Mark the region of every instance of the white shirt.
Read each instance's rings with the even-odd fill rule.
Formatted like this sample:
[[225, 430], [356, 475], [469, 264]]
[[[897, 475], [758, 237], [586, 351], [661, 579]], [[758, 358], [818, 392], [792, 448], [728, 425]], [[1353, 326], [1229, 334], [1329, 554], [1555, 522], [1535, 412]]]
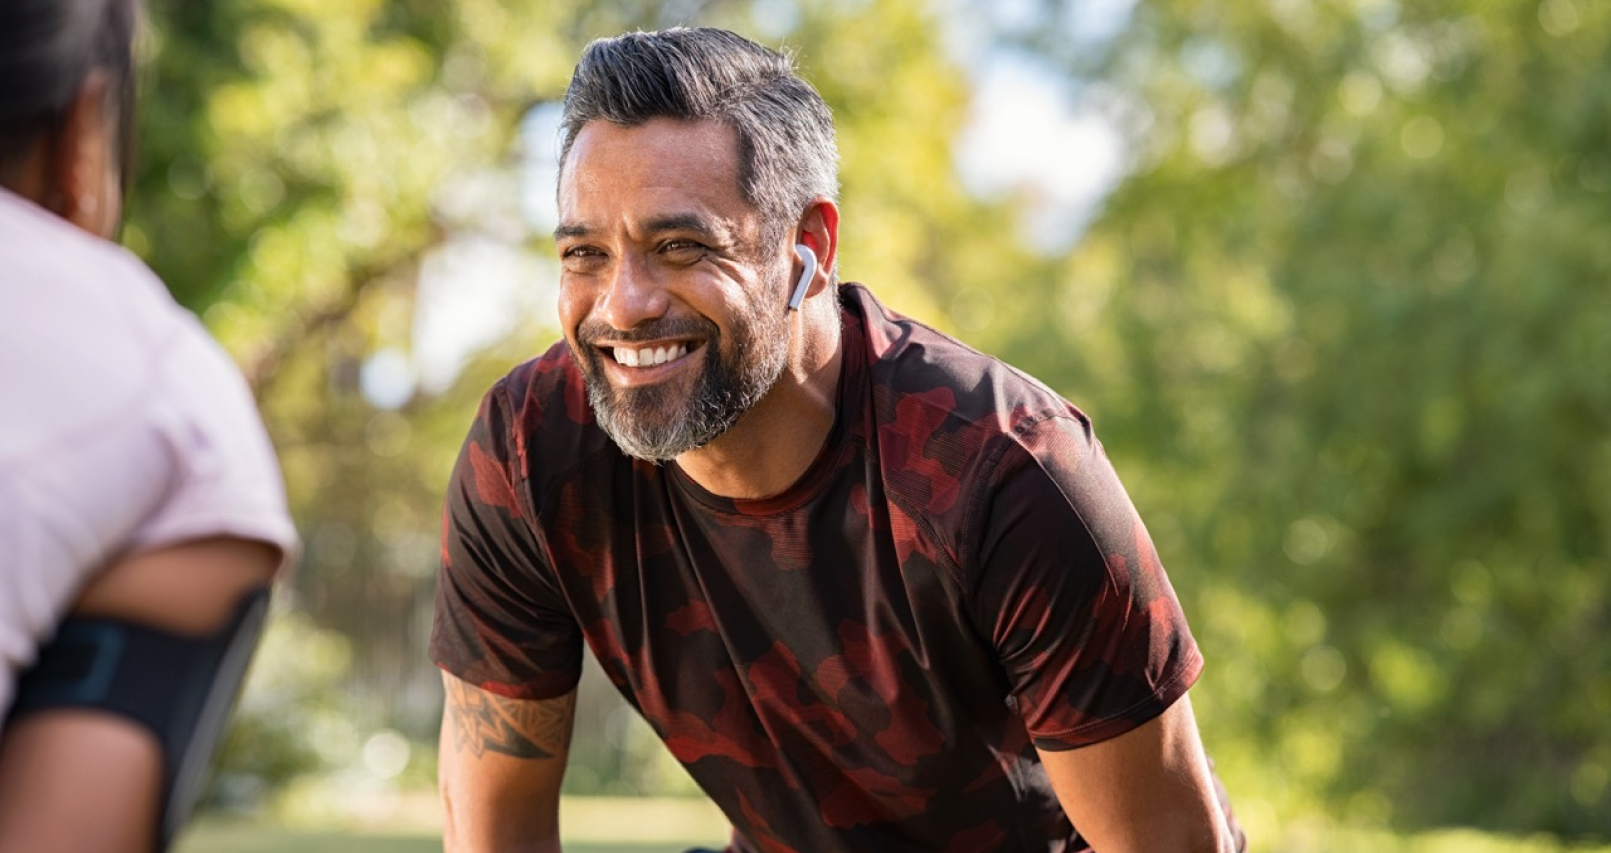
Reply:
[[11, 703], [18, 673], [30, 665], [86, 582], [115, 558], [200, 537], [224, 535], [268, 542], [289, 556], [297, 544], [277, 464], [248, 389], [235, 366], [193, 315], [177, 305], [157, 278], [132, 255], [115, 245], [93, 237], [14, 194], [0, 189], [0, 720]]

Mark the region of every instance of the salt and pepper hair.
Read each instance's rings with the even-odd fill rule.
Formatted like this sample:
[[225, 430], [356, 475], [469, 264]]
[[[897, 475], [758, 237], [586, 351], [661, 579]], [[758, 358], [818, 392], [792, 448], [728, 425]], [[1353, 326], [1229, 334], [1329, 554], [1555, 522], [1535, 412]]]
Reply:
[[13, 166], [41, 137], [58, 133], [76, 95], [91, 72], [98, 69], [108, 74], [108, 107], [115, 110], [120, 127], [117, 141], [125, 182], [129, 177], [134, 144], [132, 129], [134, 113], [133, 41], [139, 0], [0, 0], [0, 171]]
[[797, 73], [791, 58], [724, 30], [709, 28], [676, 28], [655, 32], [637, 32], [591, 42], [582, 54], [563, 103], [561, 165], [565, 163], [575, 139], [584, 126], [598, 119], [624, 126], [636, 126], [656, 118], [720, 121], [736, 130], [740, 159], [738, 179], [740, 195], [760, 212], [767, 239], [775, 239], [795, 224], [811, 199], [820, 196], [838, 200], [838, 156], [831, 112], [817, 91]]

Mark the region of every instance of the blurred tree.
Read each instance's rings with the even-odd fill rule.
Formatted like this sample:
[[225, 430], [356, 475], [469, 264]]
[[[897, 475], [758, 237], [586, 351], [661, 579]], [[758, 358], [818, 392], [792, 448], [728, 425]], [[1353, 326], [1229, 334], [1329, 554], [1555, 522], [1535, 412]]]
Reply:
[[1003, 355], [1089, 405], [1159, 543], [1212, 660], [1198, 699], [1209, 742], [1248, 812], [1289, 814], [1310, 791], [1332, 815], [1411, 826], [1451, 824], [1611, 837], [1611, 310], [1611, 5], [1590, 0], [1306, 3], [1142, 0], [1116, 39], [1099, 48], [1069, 37], [1079, 4], [1045, 3], [1018, 41], [1061, 63], [1133, 138], [1130, 171], [1076, 250], [1020, 284], [1025, 298], [986, 335]]

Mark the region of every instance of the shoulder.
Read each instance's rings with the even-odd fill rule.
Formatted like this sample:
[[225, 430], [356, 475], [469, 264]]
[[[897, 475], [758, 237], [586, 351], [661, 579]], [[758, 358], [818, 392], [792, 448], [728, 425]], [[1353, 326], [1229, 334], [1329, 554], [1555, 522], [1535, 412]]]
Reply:
[[239, 382], [233, 366], [192, 314], [176, 304], [156, 276], [128, 251], [82, 232], [19, 199], [0, 192], [0, 269], [6, 269], [6, 287], [0, 289], [0, 363], [26, 365], [29, 369], [0, 374], [0, 397], [8, 410], [29, 412], [30, 418], [7, 419], [0, 429], [0, 453], [21, 452], [66, 430], [88, 429], [101, 422], [121, 422], [162, 402], [163, 377], [176, 359], [201, 368], [190, 382], [204, 384], [220, 373]]
[[863, 342], [860, 348], [882, 421], [895, 420], [926, 409], [932, 418], [944, 414], [953, 427], [988, 435], [1009, 436], [1049, 417], [1066, 417], [1084, 422], [1086, 415], [1041, 382], [993, 356], [987, 355], [921, 322], [888, 310], [859, 285], [845, 285], [842, 298], [847, 306], [847, 335], [857, 334]]
[[[0, 291], [0, 298], [13, 302], [34, 303], [48, 296], [70, 304], [75, 297], [115, 301], [117, 309], [148, 313], [177, 307], [159, 280], [136, 256], [117, 244], [89, 234], [5, 190], [0, 190], [0, 254], [10, 287]], [[73, 306], [88, 316], [97, 315], [97, 304], [80, 304]]]
[[541, 494], [543, 485], [568, 476], [569, 472], [616, 447], [596, 424], [583, 380], [563, 339], [542, 354], [516, 366], [492, 386], [483, 399], [471, 432], [471, 442], [483, 445], [481, 449], [507, 464], [511, 481], [531, 480]]
[[895, 465], [946, 469], [966, 482], [989, 480], [987, 470], [1008, 457], [1022, 458], [1038, 447], [1070, 446], [1057, 435], [1090, 444], [1090, 421], [1081, 410], [1031, 376], [922, 323], [887, 310], [858, 285], [847, 285], [843, 298], [847, 307], [846, 334], [861, 339], [856, 349], [865, 369], [876, 440], [883, 451], [896, 451]]
[[845, 285], [841, 294], [846, 322], [846, 353], [865, 376], [863, 432], [889, 502], [913, 520], [910, 528], [931, 538], [969, 586], [978, 580], [980, 539], [1001, 520], [995, 506], [1026, 487], [1054, 500], [1042, 509], [1045, 517], [1078, 524], [1078, 489], [1070, 489], [1070, 473], [1101, 451], [1084, 412], [1024, 372], [918, 322], [887, 310], [859, 285]]

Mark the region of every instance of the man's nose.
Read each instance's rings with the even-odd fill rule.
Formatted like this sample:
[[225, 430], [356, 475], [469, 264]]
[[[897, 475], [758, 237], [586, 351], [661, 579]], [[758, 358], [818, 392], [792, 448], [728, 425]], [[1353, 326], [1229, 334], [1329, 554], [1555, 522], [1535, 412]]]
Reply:
[[627, 330], [664, 316], [669, 304], [661, 276], [647, 260], [640, 255], [629, 254], [614, 265], [606, 283], [606, 290], [596, 308], [596, 317], [616, 329]]

